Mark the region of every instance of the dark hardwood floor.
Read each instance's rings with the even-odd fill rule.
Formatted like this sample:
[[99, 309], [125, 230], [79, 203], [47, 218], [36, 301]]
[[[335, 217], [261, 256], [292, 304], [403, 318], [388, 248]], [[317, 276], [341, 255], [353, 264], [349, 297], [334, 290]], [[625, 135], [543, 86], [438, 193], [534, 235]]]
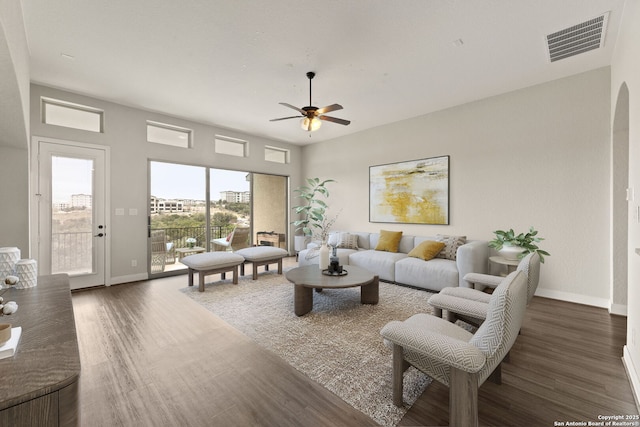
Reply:
[[[82, 367], [80, 395], [81, 426], [375, 426], [373, 421], [256, 344], [178, 291], [186, 285], [186, 276], [175, 277], [75, 292], [73, 298]], [[627, 319], [609, 315], [605, 310], [536, 297], [528, 309], [522, 332], [511, 352], [510, 361], [503, 364], [503, 384], [484, 383], [479, 392], [480, 424], [490, 426], [553, 426], [555, 421], [598, 421], [598, 415], [638, 414], [621, 359]], [[434, 381], [401, 421], [401, 426], [438, 426], [448, 424], [448, 389]], [[289, 265], [295, 265], [295, 259], [287, 259]]]

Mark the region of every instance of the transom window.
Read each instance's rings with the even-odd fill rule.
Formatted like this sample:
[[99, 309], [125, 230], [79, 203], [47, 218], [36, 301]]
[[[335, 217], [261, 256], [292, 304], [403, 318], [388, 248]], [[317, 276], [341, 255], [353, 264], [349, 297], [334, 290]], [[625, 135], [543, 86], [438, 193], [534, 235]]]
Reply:
[[289, 163], [290, 152], [289, 150], [276, 147], [269, 146], [265, 146], [264, 158], [266, 162], [267, 161], [285, 164]]
[[183, 148], [190, 148], [192, 145], [192, 130], [172, 125], [157, 122], [147, 121], [147, 141], [153, 143], [168, 145]]
[[54, 99], [41, 97], [41, 109], [42, 121], [44, 124], [53, 125], [101, 133], [104, 132], [104, 111], [96, 108]]
[[228, 137], [220, 135], [215, 135], [214, 146], [215, 153], [229, 155], [239, 157], [248, 157], [248, 142], [244, 140], [235, 138]]

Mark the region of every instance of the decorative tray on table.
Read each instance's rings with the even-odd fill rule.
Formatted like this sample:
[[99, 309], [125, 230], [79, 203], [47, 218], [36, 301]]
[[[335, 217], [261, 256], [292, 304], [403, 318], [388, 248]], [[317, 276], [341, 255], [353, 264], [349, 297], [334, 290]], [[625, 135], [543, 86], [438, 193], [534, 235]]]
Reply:
[[331, 272], [327, 269], [323, 269], [325, 270], [322, 270], [322, 274], [328, 276], [335, 276], [337, 277], [342, 276], [346, 276], [348, 273], [348, 271], [343, 269], [344, 270], [340, 273], [335, 272]]

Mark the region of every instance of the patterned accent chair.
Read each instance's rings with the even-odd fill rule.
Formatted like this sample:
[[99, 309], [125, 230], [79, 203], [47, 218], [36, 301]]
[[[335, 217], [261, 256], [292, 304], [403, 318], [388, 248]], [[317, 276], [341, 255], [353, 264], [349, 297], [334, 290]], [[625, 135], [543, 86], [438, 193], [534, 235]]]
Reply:
[[[458, 319], [476, 325], [480, 324], [485, 320], [491, 295], [476, 289], [459, 287], [447, 287], [431, 297], [428, 303], [433, 307], [435, 316], [441, 317], [446, 309], [446, 319], [454, 323]], [[527, 280], [527, 305], [531, 302], [538, 285], [540, 273], [540, 256], [536, 253], [530, 253], [521, 260], [516, 270], [524, 273]], [[501, 283], [504, 277], [478, 273], [469, 273], [464, 276], [464, 280], [471, 283], [472, 287], [480, 286], [494, 288]]]
[[426, 314], [416, 314], [403, 322], [393, 321], [384, 326], [381, 332], [386, 344], [392, 348], [392, 367], [393, 403], [397, 406], [403, 406], [403, 372], [411, 365], [450, 388], [449, 406], [450, 426], [478, 426], [478, 388], [489, 378], [500, 384], [500, 364], [516, 340], [523, 321], [526, 305], [526, 277], [521, 271], [515, 271], [504, 278], [491, 296], [485, 321], [474, 334], [456, 325], [438, 317]]

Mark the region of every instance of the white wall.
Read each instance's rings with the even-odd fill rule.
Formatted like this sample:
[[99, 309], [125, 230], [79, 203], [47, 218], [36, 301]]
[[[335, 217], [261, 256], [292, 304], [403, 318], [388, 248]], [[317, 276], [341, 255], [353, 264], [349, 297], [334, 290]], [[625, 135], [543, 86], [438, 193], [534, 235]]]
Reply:
[[[111, 243], [111, 277], [113, 283], [146, 278], [148, 190], [148, 159], [227, 169], [290, 176], [292, 186], [299, 185], [300, 175], [301, 151], [300, 147], [198, 123], [132, 108], [35, 84], [31, 88], [31, 130], [33, 136], [45, 137], [111, 146], [111, 210], [109, 227]], [[40, 118], [40, 97], [48, 97], [103, 109], [105, 113], [105, 130], [103, 134], [43, 124]], [[190, 149], [159, 145], [146, 142], [146, 120], [171, 124], [194, 130], [194, 147]], [[214, 154], [213, 143], [215, 133], [250, 141], [250, 155], [247, 159]], [[275, 146], [291, 150], [291, 163], [286, 165], [264, 161], [264, 145]], [[116, 208], [124, 208], [126, 216], [115, 216]], [[128, 216], [130, 208], [138, 209], [138, 216]], [[131, 267], [132, 258], [138, 261], [138, 267]]]
[[20, 248], [23, 258], [29, 257], [29, 239], [28, 218], [29, 214], [28, 193], [28, 120], [29, 98], [29, 54], [19, 0], [0, 0], [0, 207], [0, 247], [13, 246]]
[[[383, 229], [399, 230], [412, 235], [462, 234], [472, 239], [491, 240], [493, 230], [514, 227], [518, 232], [534, 225], [546, 240], [540, 245], [551, 253], [542, 269], [538, 295], [557, 298], [605, 307], [609, 304], [610, 258], [609, 226], [610, 124], [610, 69], [604, 68], [380, 127], [324, 143], [305, 146], [303, 154], [305, 176], [336, 179], [338, 183], [331, 186], [331, 212], [343, 210], [334, 228], [351, 230], [376, 231]], [[369, 189], [369, 165], [450, 155], [450, 226], [369, 223], [368, 215]]]
[[612, 72], [611, 86], [612, 102], [612, 121], [615, 116], [615, 109], [620, 88], [626, 83], [629, 95], [629, 127], [628, 131], [629, 149], [629, 187], [634, 189], [636, 199], [629, 202], [628, 221], [628, 298], [627, 341], [624, 352], [624, 360], [635, 392], [636, 402], [640, 401], [640, 256], [635, 253], [635, 248], [640, 248], [640, 222], [635, 211], [640, 205], [640, 28], [640, 2], [629, 0], [625, 4], [623, 18], [611, 66]]

